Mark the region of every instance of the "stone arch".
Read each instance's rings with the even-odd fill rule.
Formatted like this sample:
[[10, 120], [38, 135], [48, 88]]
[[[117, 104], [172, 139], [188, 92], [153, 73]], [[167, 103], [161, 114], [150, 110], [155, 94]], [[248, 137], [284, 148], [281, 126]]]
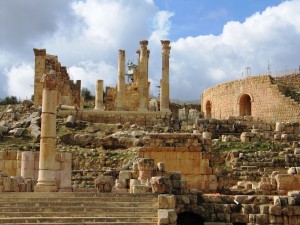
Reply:
[[205, 220], [199, 215], [195, 213], [191, 212], [183, 212], [178, 214], [177, 225], [204, 225]]
[[212, 110], [211, 112], [212, 106], [212, 104], [210, 100], [209, 99], [206, 103], [205, 108], [205, 113], [206, 119], [210, 119], [212, 116], [212, 112], [211, 114]]
[[252, 101], [253, 101], [251, 96], [250, 95], [245, 93], [245, 94], [240, 95], [238, 99], [239, 111], [239, 116], [251, 116], [252, 114]]

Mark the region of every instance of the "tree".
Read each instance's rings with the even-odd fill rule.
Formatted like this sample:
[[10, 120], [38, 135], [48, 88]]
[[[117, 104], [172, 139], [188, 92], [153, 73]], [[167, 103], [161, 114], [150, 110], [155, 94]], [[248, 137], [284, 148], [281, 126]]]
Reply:
[[19, 102], [16, 96], [10, 96], [8, 97], [3, 98], [5, 99], [0, 99], [0, 105], [17, 104], [21, 103], [20, 102], [20, 100]]
[[85, 101], [93, 100], [94, 98], [91, 93], [89, 89], [84, 87], [81, 89], [81, 94], [83, 97]]

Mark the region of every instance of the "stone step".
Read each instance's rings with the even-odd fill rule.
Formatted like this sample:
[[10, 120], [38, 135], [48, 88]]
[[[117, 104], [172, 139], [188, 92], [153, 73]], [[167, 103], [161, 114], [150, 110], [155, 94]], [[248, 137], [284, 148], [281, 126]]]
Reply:
[[[81, 222], [80, 225], [86, 224], [93, 225], [157, 225], [157, 222]], [[64, 222], [59, 223], [53, 222], [43, 222], [42, 225], [79, 225], [79, 223], [77, 222], [68, 222], [64, 223]], [[39, 223], [34, 222], [32, 223], [19, 223], [19, 222], [16, 224], [20, 225], [26, 225], [41, 224]], [[14, 224], [16, 223], [10, 223], [5, 222], [5, 224]], [[1, 219], [0, 222], [1, 224]]]
[[11, 212], [94, 212], [101, 213], [105, 212], [116, 213], [122, 213], [130, 211], [139, 212], [143, 213], [152, 212], [157, 213], [157, 207], [141, 207], [137, 205], [138, 206], [132, 207], [133, 206], [125, 207], [104, 207], [106, 206], [90, 207], [84, 206], [84, 208], [80, 207], [72, 206], [65, 207], [59, 206], [52, 207], [46, 206], [33, 206], [27, 205], [29, 206], [15, 207], [5, 207], [1, 206], [0, 209], [0, 213]]
[[2, 207], [31, 207], [35, 206], [46, 207], [54, 207], [65, 206], [63, 207], [75, 206], [79, 207], [81, 206], [98, 208], [99, 207], [125, 207], [129, 208], [140, 207], [156, 207], [158, 206], [158, 202], [111, 202], [91, 201], [86, 201], [60, 202], [56, 202], [50, 201], [52, 202], [44, 201], [27, 201], [29, 202], [23, 201], [17, 201], [15, 202], [12, 201], [8, 202], [1, 202], [0, 205]]
[[121, 217], [125, 217], [132, 218], [130, 217], [138, 218], [149, 217], [153, 217], [157, 216], [157, 212], [137, 212], [133, 211], [121, 212], [88, 212], [84, 210], [80, 212], [65, 212], [67, 211], [59, 212], [53, 212], [49, 210], [48, 212], [0, 212], [0, 218], [25, 217], [55, 217], [61, 218], [66, 217], [72, 215], [72, 217], [116, 217], [114, 218]]
[[1, 194], [1, 198], [8, 198], [15, 197], [22, 198], [20, 197], [32, 198], [30, 197], [36, 198], [40, 197], [41, 198], [53, 198], [76, 197], [116, 197], [121, 198], [125, 197], [138, 198], [144, 197], [145, 198], [150, 198], [157, 197], [157, 195], [155, 194], [141, 194], [121, 193], [112, 193], [86, 192], [2, 192]]
[[0, 198], [0, 224], [76, 224], [91, 224], [114, 225], [133, 225], [138, 224], [143, 225], [156, 225], [158, 220], [157, 216], [158, 204], [157, 195], [148, 195], [142, 194], [136, 195], [125, 193], [126, 194], [112, 193], [26, 193], [9, 193], [1, 193]]
[[13, 217], [11, 218], [0, 218], [0, 224], [43, 224], [47, 223], [52, 224], [57, 224], [61, 223], [68, 224], [72, 223], [75, 224], [88, 224], [99, 223], [110, 225], [108, 224], [113, 224], [117, 223], [122, 224], [145, 224], [150, 225], [154, 224], [157, 225], [157, 223], [158, 219], [153, 217], [134, 218], [130, 217], [76, 217], [66, 217], [62, 218], [52, 217], [44, 217], [38, 218], [34, 217], [32, 218], [28, 217], [28, 218]]
[[116, 198], [106, 197], [95, 197], [91, 198], [83, 197], [79, 197], [69, 198], [71, 197], [65, 198], [27, 198], [20, 198], [16, 197], [6, 198], [0, 197], [0, 204], [3, 202], [53, 202], [76, 202], [80, 201], [81, 202], [119, 202], [136, 203], [140, 203], [144, 202], [151, 203], [155, 202], [158, 200], [155, 198], [142, 198], [144, 197], [138, 198], [131, 198], [127, 197], [121, 198], [114, 197]]

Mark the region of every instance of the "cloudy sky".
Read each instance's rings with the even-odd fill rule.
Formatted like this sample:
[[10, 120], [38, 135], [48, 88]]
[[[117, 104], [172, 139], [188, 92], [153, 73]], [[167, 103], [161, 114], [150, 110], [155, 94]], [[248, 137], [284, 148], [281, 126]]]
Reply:
[[151, 93], [157, 96], [159, 82], [161, 75], [161, 39], [171, 39], [170, 78], [170, 93], [172, 99], [193, 100], [199, 99], [203, 90], [219, 83], [242, 78], [250, 74], [250, 69], [247, 73], [245, 68], [250, 66], [252, 75], [271, 73], [275, 74], [299, 69], [300, 61], [300, 0], [245, 0], [241, 1], [233, 0], [50, 0], [0, 0], [0, 98], [7, 96], [16, 96], [22, 98], [30, 98], [33, 93], [34, 61], [33, 48], [47, 48], [47, 53], [58, 56], [60, 62], [67, 67], [70, 75], [75, 80], [82, 79], [82, 87], [88, 87], [93, 93], [96, 79], [104, 79], [104, 86], [116, 86], [117, 70], [118, 49], [126, 49], [126, 60], [136, 62], [137, 58], [136, 51], [139, 47], [139, 41], [145, 39], [149, 41], [150, 56], [149, 67], [149, 78], [151, 82]]

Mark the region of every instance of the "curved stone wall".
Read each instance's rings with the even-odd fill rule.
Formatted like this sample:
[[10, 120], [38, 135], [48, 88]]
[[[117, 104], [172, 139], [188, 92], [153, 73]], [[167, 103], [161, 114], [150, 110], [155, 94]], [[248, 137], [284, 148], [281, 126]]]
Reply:
[[261, 76], [250, 77], [220, 84], [205, 90], [202, 94], [201, 103], [202, 101], [202, 108], [205, 118], [227, 119], [230, 116], [249, 116], [269, 122], [274, 122], [278, 121], [287, 122], [300, 122], [300, 104], [293, 99], [284, 95], [280, 90], [279, 86], [274, 82], [272, 77], [268, 75], [263, 75]]

